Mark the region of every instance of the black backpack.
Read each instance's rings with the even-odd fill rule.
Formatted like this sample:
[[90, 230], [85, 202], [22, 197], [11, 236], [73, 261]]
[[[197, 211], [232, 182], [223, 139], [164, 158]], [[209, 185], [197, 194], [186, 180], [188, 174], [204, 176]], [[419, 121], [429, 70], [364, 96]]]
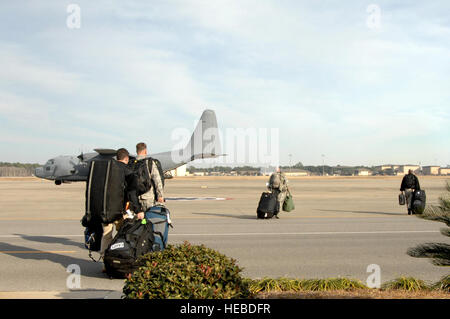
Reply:
[[151, 222], [145, 220], [131, 219], [126, 219], [109, 246], [106, 250], [104, 256], [104, 264], [107, 275], [112, 278], [125, 278], [127, 274], [133, 273], [139, 267], [137, 260], [139, 257], [151, 251], [154, 243], [154, 236]]
[[150, 158], [146, 158], [144, 159], [131, 161], [129, 167], [134, 171], [137, 178], [137, 194], [138, 196], [148, 192], [152, 187], [155, 188], [153, 182], [151, 178], [152, 164], [152, 160], [156, 164], [164, 187], [164, 173], [162, 169], [160, 161], [156, 159]]

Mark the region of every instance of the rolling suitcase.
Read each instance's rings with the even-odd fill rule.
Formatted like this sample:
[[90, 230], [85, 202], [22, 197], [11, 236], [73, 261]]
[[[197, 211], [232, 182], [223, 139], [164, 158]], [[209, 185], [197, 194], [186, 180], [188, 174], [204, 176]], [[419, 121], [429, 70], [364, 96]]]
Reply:
[[82, 226], [85, 227], [84, 235], [85, 241], [85, 246], [89, 251], [89, 256], [95, 261], [91, 254], [92, 251], [100, 251], [103, 232], [102, 224], [107, 224], [115, 221], [123, 216], [124, 194], [125, 179], [124, 172], [117, 161], [113, 160], [96, 160], [91, 162], [89, 170], [88, 179], [86, 183], [85, 202], [85, 214], [81, 221]]
[[88, 178], [86, 185], [86, 209], [87, 221], [90, 223], [94, 221], [97, 223], [109, 224], [123, 217], [124, 203], [125, 175], [124, 170], [120, 167], [120, 163], [114, 160], [99, 160], [91, 162]]
[[260, 219], [265, 219], [272, 218], [276, 212], [277, 210], [277, 204], [278, 206], [277, 198], [275, 194], [270, 192], [263, 192], [261, 195], [257, 210], [257, 218]]
[[413, 214], [421, 214], [424, 212], [426, 203], [426, 194], [424, 190], [416, 190], [413, 195], [412, 202], [412, 210]]

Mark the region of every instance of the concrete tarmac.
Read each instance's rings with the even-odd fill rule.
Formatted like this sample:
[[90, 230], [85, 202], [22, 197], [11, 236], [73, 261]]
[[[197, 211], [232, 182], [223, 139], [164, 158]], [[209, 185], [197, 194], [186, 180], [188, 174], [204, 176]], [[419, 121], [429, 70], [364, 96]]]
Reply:
[[[406, 208], [397, 204], [401, 177], [339, 178], [291, 178], [289, 182], [296, 206], [294, 212], [280, 213], [280, 219], [256, 220], [256, 206], [268, 178], [252, 177], [198, 177], [172, 179], [166, 182], [166, 197], [176, 199], [167, 202], [174, 225], [169, 234], [169, 243], [176, 244], [186, 240], [196, 244], [204, 244], [236, 259], [243, 270], [243, 276], [254, 278], [271, 277], [322, 278], [343, 276], [358, 279], [365, 283], [369, 275], [366, 268], [372, 264], [380, 265], [382, 282], [402, 276], [412, 276], [431, 282], [436, 281], [449, 272], [446, 268], [432, 265], [429, 260], [409, 257], [406, 253], [407, 249], [421, 243], [449, 241], [438, 232], [444, 224], [422, 220], [406, 214]], [[30, 178], [0, 178], [0, 298], [120, 298], [123, 280], [111, 280], [101, 273], [102, 264], [91, 261], [83, 244], [83, 229], [80, 224], [84, 209], [85, 182], [56, 186], [53, 182]], [[427, 191], [427, 204], [436, 204], [439, 196], [445, 193], [445, 184], [449, 177], [420, 177], [421, 187]], [[81, 274], [79, 288], [70, 289], [75, 282], [71, 280], [71, 267], [79, 267]], [[192, 197], [210, 198], [206, 200], [192, 200]]]

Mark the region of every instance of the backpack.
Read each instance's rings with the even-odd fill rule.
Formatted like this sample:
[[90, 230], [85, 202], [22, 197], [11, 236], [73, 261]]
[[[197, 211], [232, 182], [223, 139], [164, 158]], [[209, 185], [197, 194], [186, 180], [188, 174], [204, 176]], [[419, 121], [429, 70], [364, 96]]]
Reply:
[[154, 242], [154, 238], [151, 223], [145, 220], [131, 219], [126, 219], [111, 243], [106, 250], [104, 256], [104, 264], [107, 275], [112, 278], [125, 278], [127, 274], [133, 273], [139, 267], [137, 260], [139, 257], [151, 251]]
[[131, 169], [135, 172], [137, 179], [137, 195], [139, 196], [143, 194], [148, 192], [151, 188], [155, 186], [151, 178], [152, 162], [155, 162], [159, 172], [163, 186], [164, 186], [164, 173], [162, 169], [160, 161], [156, 159], [150, 158], [146, 158], [141, 160], [135, 160], [129, 165]]
[[273, 188], [279, 188], [281, 184], [281, 178], [279, 174], [277, 173], [275, 173], [271, 175], [269, 181], [269, 185]]

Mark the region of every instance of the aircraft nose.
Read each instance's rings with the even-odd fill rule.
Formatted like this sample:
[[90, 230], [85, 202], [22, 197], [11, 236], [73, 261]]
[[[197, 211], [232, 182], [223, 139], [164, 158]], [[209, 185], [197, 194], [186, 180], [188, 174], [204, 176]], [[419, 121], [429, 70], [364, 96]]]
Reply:
[[42, 177], [43, 175], [43, 167], [38, 167], [36, 168], [35, 169], [35, 176], [38, 177]]

